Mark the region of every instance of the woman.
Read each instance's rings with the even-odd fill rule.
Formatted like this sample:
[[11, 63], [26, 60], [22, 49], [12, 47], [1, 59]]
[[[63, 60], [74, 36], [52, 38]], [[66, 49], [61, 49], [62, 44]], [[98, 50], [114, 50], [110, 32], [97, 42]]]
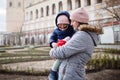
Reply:
[[97, 46], [98, 42], [99, 42], [98, 35], [99, 34], [103, 31], [97, 27], [91, 26], [88, 24], [89, 17], [85, 10], [82, 8], [80, 8], [76, 10], [71, 14], [71, 24], [74, 28], [76, 31], [76, 32], [73, 36], [65, 45], [55, 48], [51, 49], [50, 54], [51, 57], [53, 58], [57, 58], [62, 60], [61, 64], [59, 68], [59, 76], [58, 80], [85, 80], [85, 66], [86, 64], [90, 59], [94, 50], [94, 47]]

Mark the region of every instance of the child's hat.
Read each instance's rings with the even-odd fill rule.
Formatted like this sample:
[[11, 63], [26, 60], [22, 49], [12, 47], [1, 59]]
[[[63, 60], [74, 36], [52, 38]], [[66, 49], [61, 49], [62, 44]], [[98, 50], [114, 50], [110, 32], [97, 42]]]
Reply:
[[57, 24], [70, 24], [70, 23], [67, 16], [63, 15], [60, 15], [57, 20]]
[[74, 11], [71, 15], [70, 19], [73, 20], [83, 23], [88, 23], [89, 19], [89, 17], [86, 11], [82, 8], [78, 8], [78, 9]]

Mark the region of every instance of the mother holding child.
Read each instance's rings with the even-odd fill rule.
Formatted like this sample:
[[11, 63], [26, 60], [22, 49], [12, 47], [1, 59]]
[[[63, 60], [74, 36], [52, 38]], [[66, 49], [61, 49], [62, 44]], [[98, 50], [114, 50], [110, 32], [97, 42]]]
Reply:
[[[100, 27], [93, 26], [88, 24], [89, 18], [88, 14], [87, 13], [84, 8], [79, 8], [77, 9], [72, 13], [70, 17], [71, 20], [71, 24], [76, 32], [74, 34], [67, 43], [66, 43], [62, 46], [52, 48], [49, 53], [52, 58], [60, 59], [61, 61], [58, 72], [59, 72], [58, 75], [58, 79], [55, 80], [86, 80], [85, 78], [86, 74], [85, 67], [87, 62], [90, 60], [94, 50], [95, 46], [97, 46], [99, 42], [99, 38], [98, 35], [102, 33], [102, 29], [98, 28]], [[51, 78], [50, 80], [52, 80]]]

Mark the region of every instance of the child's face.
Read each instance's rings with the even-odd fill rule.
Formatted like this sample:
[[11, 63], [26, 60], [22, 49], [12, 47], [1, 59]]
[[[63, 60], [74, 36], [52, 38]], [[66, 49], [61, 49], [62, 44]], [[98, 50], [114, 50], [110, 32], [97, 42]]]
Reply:
[[58, 28], [63, 31], [67, 29], [68, 28], [68, 24], [58, 24]]

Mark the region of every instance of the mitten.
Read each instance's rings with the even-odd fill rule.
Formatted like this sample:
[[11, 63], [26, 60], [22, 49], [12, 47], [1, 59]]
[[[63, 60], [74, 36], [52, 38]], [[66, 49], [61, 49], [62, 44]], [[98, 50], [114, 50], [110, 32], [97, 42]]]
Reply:
[[64, 40], [58, 40], [57, 45], [58, 47], [63, 45], [67, 42]]

